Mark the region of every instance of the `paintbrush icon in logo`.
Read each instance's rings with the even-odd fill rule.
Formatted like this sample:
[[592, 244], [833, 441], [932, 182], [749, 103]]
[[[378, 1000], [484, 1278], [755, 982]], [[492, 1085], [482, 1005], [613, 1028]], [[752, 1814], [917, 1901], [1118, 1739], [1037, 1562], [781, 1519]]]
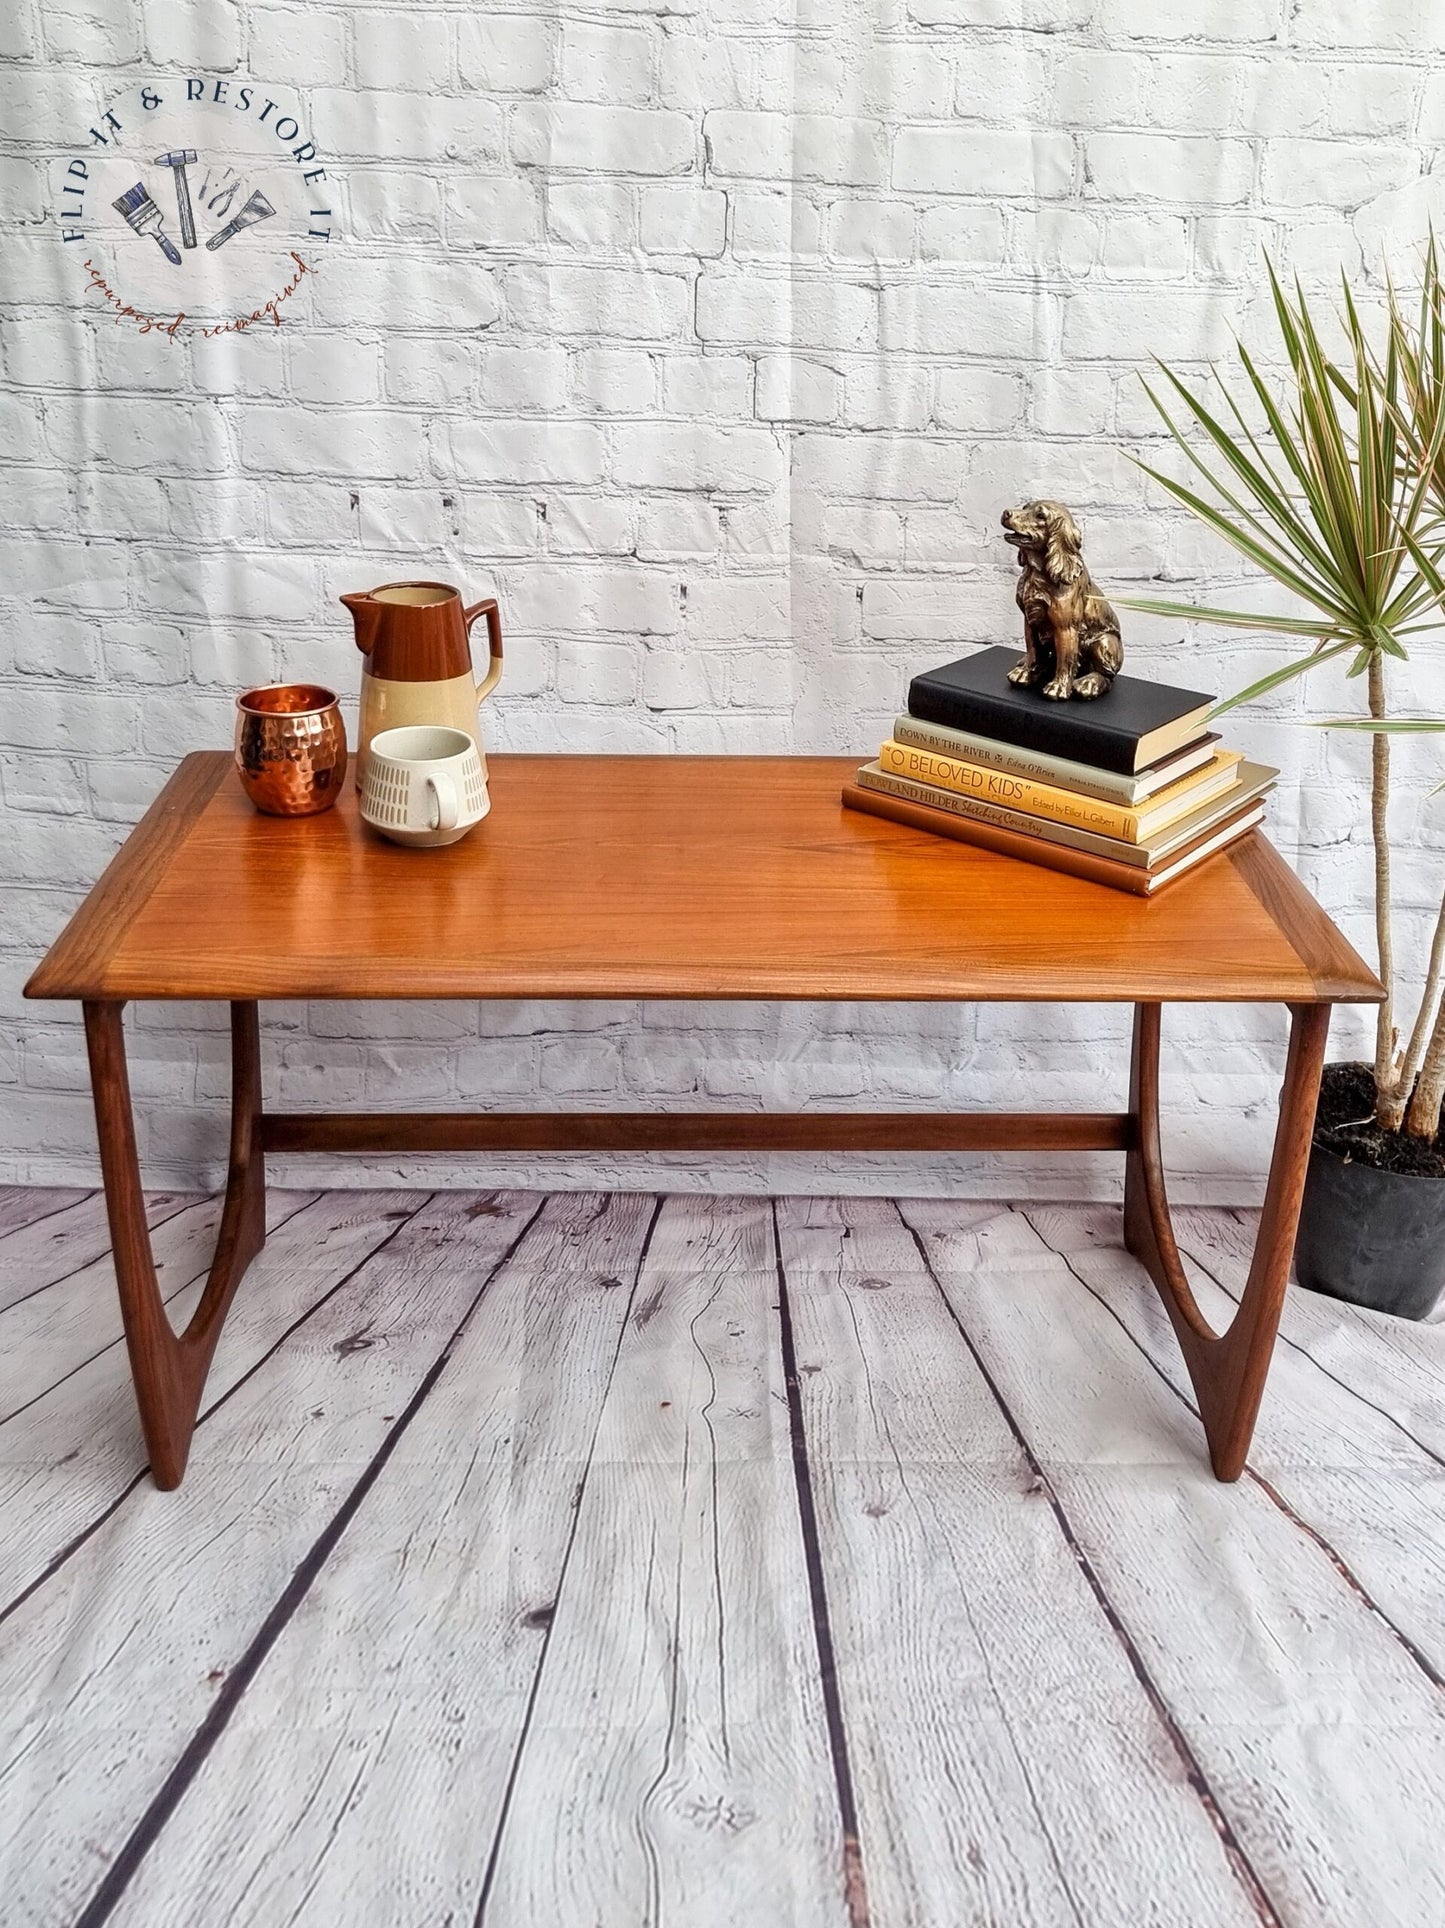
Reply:
[[162, 213], [143, 182], [139, 183], [115, 200], [113, 205], [123, 216], [133, 231], [140, 235], [150, 235], [171, 263], [176, 266], [182, 265], [182, 256], [164, 231]]

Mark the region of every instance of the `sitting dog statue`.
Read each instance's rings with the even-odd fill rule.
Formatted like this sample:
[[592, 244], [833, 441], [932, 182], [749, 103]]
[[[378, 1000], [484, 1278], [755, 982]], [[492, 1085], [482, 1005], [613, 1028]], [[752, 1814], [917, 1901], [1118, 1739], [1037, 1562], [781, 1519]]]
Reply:
[[1015, 596], [1025, 625], [1025, 654], [1008, 675], [1011, 682], [1024, 685], [1042, 684], [1042, 694], [1051, 699], [1094, 698], [1106, 693], [1122, 665], [1123, 651], [1117, 614], [1100, 592], [1083, 561], [1079, 528], [1068, 509], [1051, 500], [1034, 500], [1002, 513], [1005, 540], [1017, 548], [1020, 572]]

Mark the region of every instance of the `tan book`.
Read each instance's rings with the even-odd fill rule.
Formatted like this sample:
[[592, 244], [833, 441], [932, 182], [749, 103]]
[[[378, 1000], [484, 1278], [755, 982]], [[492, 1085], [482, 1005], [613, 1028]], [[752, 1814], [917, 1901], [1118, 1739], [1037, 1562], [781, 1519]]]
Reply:
[[1207, 733], [1132, 775], [1100, 768], [903, 714], [895, 720], [891, 735], [896, 741], [1086, 795], [1130, 806], [1138, 805], [1172, 783], [1208, 763], [1219, 745], [1218, 733]]
[[1146, 803], [1135, 806], [1111, 802], [951, 756], [888, 739], [880, 748], [878, 763], [887, 772], [936, 785], [967, 796], [1137, 844], [1232, 788], [1243, 755], [1235, 751], [1220, 751], [1203, 767], [1182, 777]]
[[1215, 825], [1210, 832], [1174, 854], [1167, 863], [1152, 871], [1102, 858], [1071, 847], [1022, 836], [1001, 828], [849, 783], [841, 794], [846, 807], [931, 834], [1065, 873], [1136, 896], [1150, 898], [1253, 831], [1264, 818], [1264, 804], [1260, 800]]
[[1270, 767], [1246, 763], [1239, 766], [1238, 781], [1223, 795], [1138, 844], [998, 806], [886, 771], [876, 762], [859, 769], [857, 785], [1046, 842], [1056, 843], [1144, 869], [1154, 869], [1228, 815], [1233, 814], [1267, 792], [1279, 773]]

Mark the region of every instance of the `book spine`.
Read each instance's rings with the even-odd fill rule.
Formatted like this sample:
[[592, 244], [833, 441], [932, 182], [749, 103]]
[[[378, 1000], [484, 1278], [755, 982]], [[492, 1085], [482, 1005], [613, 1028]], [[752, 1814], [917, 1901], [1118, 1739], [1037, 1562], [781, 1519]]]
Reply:
[[1029, 750], [1085, 763], [1123, 775], [1134, 775], [1136, 738], [1105, 728], [1095, 719], [1086, 719], [1077, 713], [1088, 706], [1077, 702], [1024, 711], [1002, 699], [996, 702], [976, 693], [965, 699], [953, 691], [937, 689], [923, 676], [910, 683], [907, 709], [917, 718], [1012, 743]]
[[841, 793], [844, 806], [928, 833], [1046, 867], [1143, 898], [1152, 895], [1154, 887], [1150, 874], [1063, 846], [1023, 840], [993, 826], [962, 817], [942, 817], [940, 813], [898, 797], [848, 784]]
[[985, 823], [1040, 841], [1060, 843], [1108, 859], [1148, 869], [1149, 853], [1141, 847], [1128, 845], [1070, 825], [1058, 824], [882, 770], [875, 765], [861, 768], [856, 779], [863, 788], [880, 789], [913, 802]]
[[884, 770], [943, 787], [960, 794], [1131, 842], [1139, 839], [1139, 811], [1124, 806], [1074, 795], [1063, 789], [978, 765], [966, 760], [889, 741], [881, 747], [878, 760]]
[[941, 755], [955, 757], [1036, 782], [1067, 787], [1101, 801], [1132, 805], [1136, 797], [1137, 779], [1073, 763], [1066, 759], [1032, 755], [1016, 747], [908, 716], [896, 718], [892, 734], [896, 741]]

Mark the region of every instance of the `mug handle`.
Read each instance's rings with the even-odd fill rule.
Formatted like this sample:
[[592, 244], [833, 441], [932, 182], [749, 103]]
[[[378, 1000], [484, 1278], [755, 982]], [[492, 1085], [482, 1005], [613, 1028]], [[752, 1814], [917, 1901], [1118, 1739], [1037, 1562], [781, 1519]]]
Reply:
[[463, 617], [468, 635], [473, 624], [480, 615], [486, 618], [490, 662], [486, 677], [477, 685], [476, 698], [478, 706], [499, 680], [503, 664], [503, 647], [498, 602], [494, 598], [489, 598], [463, 609]]
[[449, 775], [443, 773], [426, 777], [427, 786], [435, 800], [437, 820], [430, 828], [448, 832], [457, 827], [459, 818], [459, 796], [455, 780]]

